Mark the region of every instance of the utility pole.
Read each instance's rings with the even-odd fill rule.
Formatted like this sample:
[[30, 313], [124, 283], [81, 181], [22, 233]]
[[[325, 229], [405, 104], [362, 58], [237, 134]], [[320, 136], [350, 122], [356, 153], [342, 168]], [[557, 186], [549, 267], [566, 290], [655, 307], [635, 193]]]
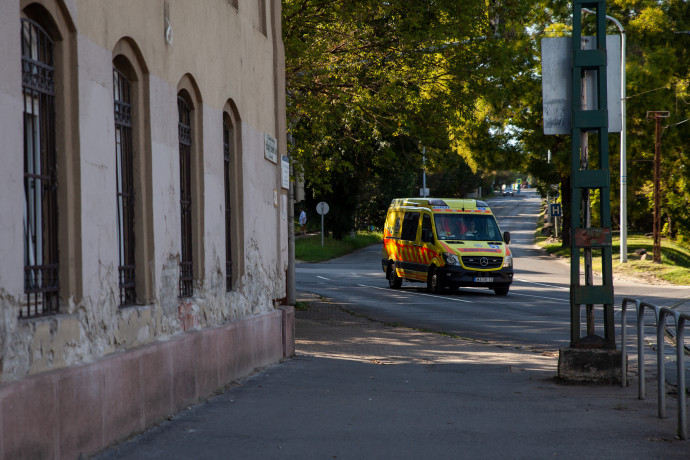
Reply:
[[[614, 336], [612, 263], [611, 220], [610, 202], [607, 107], [607, 74], [605, 20], [605, 0], [590, 3], [596, 10], [596, 33], [592, 47], [584, 48], [582, 40], [582, 12], [583, 2], [573, 2], [572, 75], [572, 91], [571, 218], [571, 349], [616, 349]], [[583, 84], [586, 72], [594, 72], [597, 81], [593, 108], [585, 102], [587, 89]], [[592, 270], [592, 249], [600, 250], [602, 263], [602, 285], [594, 285]], [[590, 203], [591, 192], [599, 189], [599, 221], [597, 226], [592, 227]], [[595, 335], [594, 305], [603, 305], [604, 321], [604, 337]], [[589, 151], [588, 134], [591, 130], [598, 134], [598, 154], [593, 162]], [[581, 337], [581, 309], [582, 304], [586, 306], [587, 336]], [[581, 284], [580, 255], [585, 257], [584, 271], [585, 283]], [[565, 359], [572, 354], [568, 352], [560, 357]]]
[[[628, 260], [627, 255], [627, 143], [626, 120], [626, 34], [621, 22], [609, 15], [605, 17], [614, 23], [619, 30], [621, 35], [621, 86], [620, 90], [621, 104], [621, 122], [620, 145], [620, 263], [627, 263]], [[587, 8], [582, 8], [584, 12], [591, 13], [595, 13]]]
[[[570, 200], [570, 245], [571, 249], [570, 304], [570, 346], [559, 350], [558, 374], [561, 379], [576, 381], [621, 381], [620, 372], [623, 354], [616, 350], [614, 315], [614, 295], [612, 271], [612, 240], [609, 157], [608, 145], [609, 135], [607, 75], [606, 0], [577, 0], [570, 3], [573, 9], [572, 36], [570, 43], [569, 81], [570, 97], [566, 107], [570, 112], [571, 155]], [[583, 46], [582, 23], [583, 6], [592, 7], [596, 15], [596, 35]], [[546, 113], [561, 104], [545, 104], [545, 134], [561, 134], [566, 125], [555, 116]], [[601, 304], [603, 312], [603, 337], [595, 333], [594, 308]], [[601, 258], [601, 283], [596, 285], [592, 272], [593, 251]], [[543, 85], [543, 94], [552, 98], [550, 85], [557, 84], [559, 73], [554, 71], [552, 75]], [[594, 72], [595, 88], [583, 86], [589, 72]], [[597, 194], [598, 215], [594, 218], [591, 212], [593, 193]], [[587, 332], [582, 336], [582, 306], [586, 306]], [[589, 132], [597, 134], [597, 143], [588, 145]], [[581, 270], [583, 254], [585, 259], [584, 274]], [[585, 97], [589, 90], [591, 102]], [[589, 148], [595, 148], [594, 156]]]
[[660, 224], [661, 220], [660, 215], [660, 168], [661, 160], [660, 156], [661, 144], [661, 122], [662, 118], [667, 118], [671, 115], [669, 111], [647, 111], [647, 118], [653, 118], [655, 121], [655, 149], [653, 175], [654, 184], [653, 193], [654, 206], [653, 213], [653, 263], [661, 263], [660, 244], [660, 235], [661, 231]]

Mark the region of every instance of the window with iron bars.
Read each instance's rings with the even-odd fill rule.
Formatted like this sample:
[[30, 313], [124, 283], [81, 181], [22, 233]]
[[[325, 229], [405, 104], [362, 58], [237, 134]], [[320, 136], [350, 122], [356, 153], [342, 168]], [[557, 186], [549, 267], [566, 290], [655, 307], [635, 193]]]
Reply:
[[232, 239], [231, 232], [231, 226], [232, 218], [230, 172], [231, 174], [231, 150], [230, 146], [231, 140], [231, 130], [228, 128], [227, 123], [223, 122], [224, 157], [225, 210], [225, 232], [226, 254], [226, 291], [232, 291], [232, 250], [231, 245]]
[[178, 128], [180, 167], [180, 196], [181, 218], [181, 248], [179, 290], [179, 297], [184, 298], [193, 296], [193, 270], [192, 247], [192, 207], [191, 174], [191, 148], [192, 144], [191, 131], [191, 110], [183, 97], [178, 96], [178, 113], [179, 117]]
[[24, 221], [24, 289], [27, 298], [20, 308], [19, 318], [28, 318], [56, 314], [59, 310], [59, 277], [57, 179], [57, 158], [55, 138], [55, 71], [53, 57], [53, 42], [49, 35], [36, 23], [28, 19], [21, 19], [23, 111], [24, 117], [24, 178], [25, 198]]
[[131, 83], [123, 73], [113, 68], [114, 113], [115, 125], [116, 181], [118, 256], [118, 263], [120, 302], [120, 307], [130, 306], [136, 303], [135, 255], [134, 204], [135, 197], [133, 179], [133, 151], [132, 126]]

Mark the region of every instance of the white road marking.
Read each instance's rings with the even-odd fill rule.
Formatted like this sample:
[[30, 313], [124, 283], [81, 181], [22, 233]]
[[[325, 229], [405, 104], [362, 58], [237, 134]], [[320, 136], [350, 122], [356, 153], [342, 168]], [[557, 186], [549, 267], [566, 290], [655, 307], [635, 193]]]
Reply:
[[[449, 297], [444, 296], [440, 295], [428, 294], [418, 292], [408, 291], [397, 291], [397, 293], [400, 293], [412, 295], [426, 296], [431, 297], [460, 302], [469, 303], [473, 303], [472, 301], [468, 300]], [[382, 290], [391, 291], [390, 288], [384, 288], [373, 286], [358, 284], [358, 286], [363, 287]]]
[[518, 296], [531, 297], [548, 300], [555, 300], [560, 302], [564, 302], [565, 301], [569, 302], [569, 299], [556, 298], [543, 296], [535, 295], [521, 294], [511, 291], [509, 295], [514, 296]]
[[317, 275], [316, 276], [316, 277], [321, 279], [330, 281], [330, 279], [328, 278]]
[[[560, 302], [562, 302], [567, 299], [556, 298], [544, 296], [537, 295], [523, 294], [515, 293], [515, 292], [511, 290], [509, 294], [511, 296], [516, 296], [533, 297], [541, 299], [550, 300], [556, 300]], [[485, 288], [473, 287], [460, 287], [463, 289], [481, 290], [485, 290]]]
[[542, 286], [559, 289], [564, 290], [568, 290], [571, 288], [567, 287], [557, 286], [548, 284], [533, 282], [527, 280], [521, 279], [517, 279], [516, 277], [515, 281], [518, 281], [526, 283], [531, 284]]

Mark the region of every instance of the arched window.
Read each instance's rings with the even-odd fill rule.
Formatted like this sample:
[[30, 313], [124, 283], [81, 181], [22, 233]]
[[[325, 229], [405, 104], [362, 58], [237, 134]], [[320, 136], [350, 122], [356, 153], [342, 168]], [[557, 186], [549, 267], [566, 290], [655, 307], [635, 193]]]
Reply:
[[226, 255], [226, 292], [234, 289], [244, 270], [243, 194], [241, 122], [237, 108], [232, 100], [228, 100], [223, 110], [223, 121], [224, 173], [223, 177], [225, 189], [225, 233]]
[[21, 308], [19, 316], [23, 318], [57, 313], [59, 309], [58, 210], [57, 203], [58, 194], [55, 119], [55, 70], [53, 56], [53, 41], [47, 32], [33, 21], [23, 18], [21, 22], [22, 74], [24, 109], [24, 176], [25, 198], [24, 225], [24, 289], [27, 296], [26, 305]]
[[180, 176], [180, 199], [181, 221], [181, 244], [179, 290], [179, 296], [183, 298], [192, 296], [194, 275], [193, 271], [192, 224], [192, 149], [192, 129], [191, 110], [183, 95], [178, 95], [178, 129]]
[[134, 215], [135, 210], [133, 141], [132, 132], [133, 123], [132, 114], [132, 100], [131, 83], [124, 73], [113, 67], [113, 84], [115, 135], [116, 172], [116, 194], [117, 210], [118, 262], [120, 306], [127, 306], [136, 304], [135, 249], [135, 238]]
[[232, 291], [232, 227], [232, 199], [230, 177], [231, 179], [231, 159], [232, 155], [231, 142], [231, 129], [226, 121], [223, 121], [224, 160], [224, 177], [225, 199], [225, 232], [226, 254], [226, 291]]
[[152, 228], [152, 185], [150, 160], [151, 156], [149, 96], [147, 67], [136, 43], [129, 37], [122, 37], [113, 48], [113, 88], [115, 135], [117, 240], [120, 307], [151, 303], [153, 299], [153, 275], [148, 262], [153, 259], [154, 243]]

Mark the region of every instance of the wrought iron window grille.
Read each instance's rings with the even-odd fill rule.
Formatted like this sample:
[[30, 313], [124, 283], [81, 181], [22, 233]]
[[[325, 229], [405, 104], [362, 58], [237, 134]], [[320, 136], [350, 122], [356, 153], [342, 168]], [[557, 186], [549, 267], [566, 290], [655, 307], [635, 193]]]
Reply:
[[181, 246], [179, 292], [179, 298], [191, 297], [193, 293], [192, 224], [191, 155], [192, 140], [191, 135], [191, 110], [183, 97], [178, 96], [178, 113], [179, 117], [178, 130], [180, 165], [180, 197], [181, 219]]
[[113, 69], [113, 84], [115, 131], [116, 145], [116, 181], [117, 189], [116, 194], [117, 208], [118, 264], [120, 307], [136, 305], [135, 252], [134, 208], [135, 202], [133, 154], [131, 90], [131, 83], [125, 75], [117, 69]]
[[231, 245], [232, 241], [231, 230], [232, 217], [230, 176], [231, 168], [230, 130], [224, 121], [223, 126], [224, 152], [224, 176], [225, 198], [225, 232], [226, 254], [226, 292], [232, 291], [232, 250]]
[[28, 19], [21, 19], [22, 75], [24, 108], [24, 178], [25, 198], [24, 221], [24, 291], [26, 296], [20, 308], [19, 318], [27, 318], [58, 314], [60, 305], [59, 296], [58, 208], [57, 203], [57, 157], [55, 135], [55, 71], [53, 59], [53, 42], [48, 33], [36, 23]]

